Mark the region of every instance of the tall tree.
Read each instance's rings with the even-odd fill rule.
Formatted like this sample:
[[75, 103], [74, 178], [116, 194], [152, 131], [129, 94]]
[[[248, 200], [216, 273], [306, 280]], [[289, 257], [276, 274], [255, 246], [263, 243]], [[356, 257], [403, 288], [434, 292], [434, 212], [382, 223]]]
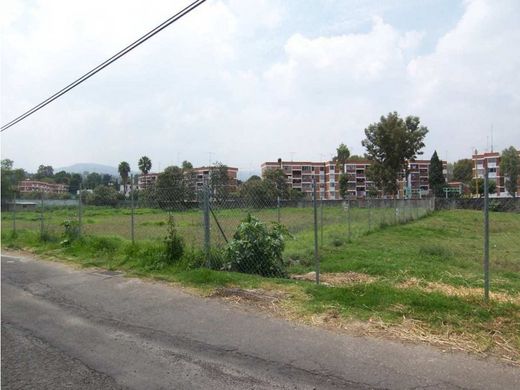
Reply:
[[267, 186], [266, 188], [273, 188], [272, 196], [275, 197], [279, 196], [282, 199], [290, 199], [290, 189], [287, 183], [287, 179], [285, 174], [283, 170], [279, 168], [274, 169], [269, 169], [264, 172], [263, 176]]
[[230, 182], [227, 165], [217, 162], [210, 170], [210, 175], [209, 182], [212, 194], [218, 201], [225, 200], [229, 194], [230, 190], [229, 186]]
[[346, 145], [342, 143], [341, 143], [337, 149], [336, 150], [336, 155], [333, 160], [335, 161], [336, 165], [336, 169], [340, 171], [344, 174], [345, 172], [345, 165], [347, 162], [350, 156], [350, 151]]
[[183, 171], [179, 166], [168, 166], [163, 172], [159, 174], [157, 181], [155, 190], [158, 204], [164, 209], [174, 209], [186, 200], [187, 189]]
[[520, 158], [516, 149], [512, 145], [510, 147], [502, 151], [500, 165], [500, 172], [504, 178], [505, 184], [506, 189], [512, 197], [515, 197], [518, 189], [518, 178], [520, 174]]
[[82, 175], [77, 173], [73, 173], [70, 178], [69, 185], [69, 193], [74, 194], [76, 194], [79, 190], [82, 183], [83, 179]]
[[340, 196], [344, 199], [346, 199], [348, 195], [348, 176], [344, 173], [343, 172], [340, 176], [339, 181], [339, 186]]
[[371, 124], [364, 130], [366, 137], [362, 142], [367, 151], [366, 155], [371, 162], [371, 165], [367, 173], [370, 179], [375, 182], [376, 186], [389, 194], [396, 194], [398, 190], [398, 181], [399, 176], [406, 168], [406, 161], [416, 159], [417, 155], [422, 154], [421, 149], [425, 146], [423, 141], [428, 131], [427, 127], [420, 125], [420, 119], [415, 116], [409, 116], [404, 119], [400, 118], [397, 112], [392, 112], [385, 116], [381, 116], [380, 121], [376, 123]]
[[10, 200], [17, 191], [17, 186], [20, 181], [24, 180], [26, 176], [26, 172], [22, 169], [13, 169], [14, 163], [11, 159], [3, 159], [1, 162], [1, 200], [3, 204]]
[[445, 179], [443, 173], [443, 165], [438, 156], [435, 150], [430, 160], [429, 173], [429, 181], [430, 191], [434, 196], [438, 197], [442, 197], [443, 193], [443, 189], [445, 185]]
[[138, 162], [138, 166], [141, 171], [143, 174], [144, 175], [148, 174], [150, 172], [152, 165], [152, 163], [150, 159], [146, 156], [142, 156], [139, 160]]
[[90, 173], [86, 176], [85, 185], [87, 189], [94, 189], [98, 186], [102, 184], [102, 176], [95, 172], [91, 172], [93, 173]]
[[182, 169], [184, 170], [193, 169], [193, 167], [192, 163], [186, 160], [185, 159], [182, 163]]
[[[484, 194], [484, 180], [483, 178], [479, 178], [471, 181], [470, 185], [470, 189], [471, 193], [476, 193], [477, 191], [477, 186], [478, 188], [478, 193], [482, 198]], [[488, 193], [493, 195], [496, 191], [496, 182], [493, 180], [488, 180]]]
[[48, 165], [49, 166], [44, 165], [40, 165], [38, 168], [37, 172], [34, 177], [38, 180], [40, 179], [47, 178], [52, 178], [54, 174], [54, 171], [52, 166]]
[[462, 159], [455, 162], [453, 168], [453, 180], [461, 182], [469, 185], [473, 178], [473, 163], [471, 159]]
[[119, 164], [118, 169], [119, 173], [122, 179], [124, 187], [124, 192], [126, 195], [127, 189], [127, 184], [129, 176], [130, 171], [130, 167], [128, 163], [125, 161], [123, 161]]

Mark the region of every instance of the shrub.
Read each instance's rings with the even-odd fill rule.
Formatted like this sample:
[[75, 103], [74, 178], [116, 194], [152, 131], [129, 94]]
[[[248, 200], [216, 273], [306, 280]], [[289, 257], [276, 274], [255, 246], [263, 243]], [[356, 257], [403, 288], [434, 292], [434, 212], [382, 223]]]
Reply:
[[228, 262], [225, 266], [228, 270], [265, 276], [274, 276], [287, 277], [286, 265], [284, 264], [282, 255], [285, 245], [285, 238], [290, 235], [284, 225], [274, 224], [270, 230], [267, 225], [261, 222], [255, 217], [248, 215], [247, 219], [239, 225], [232, 239], [229, 243], [227, 249]]
[[183, 256], [184, 250], [184, 241], [177, 231], [174, 221], [173, 216], [170, 215], [168, 221], [167, 234], [164, 240], [165, 246], [165, 259], [167, 263], [172, 264], [176, 262]]
[[79, 237], [79, 225], [78, 221], [72, 220], [66, 220], [61, 224], [64, 228], [63, 237], [64, 238], [61, 242], [62, 245], [68, 245]]

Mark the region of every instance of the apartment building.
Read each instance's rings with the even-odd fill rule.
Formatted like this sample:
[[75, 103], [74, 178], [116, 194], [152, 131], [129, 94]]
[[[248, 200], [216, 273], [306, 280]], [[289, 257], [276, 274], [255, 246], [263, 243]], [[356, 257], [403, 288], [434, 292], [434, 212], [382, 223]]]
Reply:
[[52, 194], [63, 194], [68, 192], [69, 188], [68, 184], [61, 184], [51, 183], [27, 179], [20, 182], [18, 186], [18, 190], [22, 193], [40, 192]]
[[[407, 162], [407, 174], [404, 171], [401, 178], [399, 181], [399, 198], [418, 198], [429, 195], [431, 190], [429, 180], [430, 160], [414, 160]], [[446, 183], [447, 181], [447, 161], [442, 161], [443, 169], [443, 173]]]
[[[202, 187], [205, 183], [209, 183], [210, 176], [214, 170], [218, 169], [218, 167], [212, 166], [205, 166], [193, 168], [193, 173], [195, 178], [195, 182], [196, 188]], [[229, 192], [236, 192], [238, 189], [237, 179], [238, 175], [238, 168], [232, 167], [227, 167], [228, 181], [228, 188]]]
[[[484, 178], [484, 171], [486, 164], [488, 169], [488, 179], [495, 182], [496, 186], [496, 190], [495, 194], [490, 194], [490, 197], [508, 197], [510, 196], [505, 187], [505, 181], [503, 175], [500, 170], [500, 152], [484, 152], [479, 154], [476, 149], [472, 156], [473, 166], [473, 178], [475, 179]], [[519, 190], [515, 196], [520, 196], [520, 192]], [[476, 193], [475, 196], [480, 196], [481, 194]], [[520, 177], [518, 183], [520, 189]], [[520, 149], [518, 153], [520, 157]]]
[[282, 169], [285, 175], [287, 183], [291, 189], [303, 192], [306, 196], [311, 197], [313, 191], [312, 184], [313, 178], [315, 178], [320, 198], [326, 199], [326, 176], [327, 164], [323, 162], [295, 161], [287, 162], [278, 161], [280, 162], [264, 162], [261, 166], [262, 176], [267, 170], [274, 169]]
[[[286, 176], [287, 182], [290, 188], [301, 191], [308, 197], [312, 197], [312, 178], [316, 179], [320, 199], [341, 199], [339, 180], [343, 170], [347, 176], [347, 197], [354, 199], [362, 199], [368, 196], [371, 191], [376, 191], [374, 183], [367, 178], [367, 172], [370, 165], [370, 160], [357, 160], [347, 162], [344, 167], [337, 166], [335, 161], [318, 162], [302, 161], [292, 161], [266, 162], [261, 165], [262, 174], [269, 169], [282, 169]], [[408, 162], [408, 176], [404, 170], [398, 183], [398, 198], [427, 196], [430, 192], [429, 181], [429, 160], [417, 160]], [[443, 160], [443, 174], [447, 177], [447, 162]], [[377, 192], [382, 195], [380, 191]]]
[[138, 189], [141, 190], [155, 186], [156, 183], [159, 176], [159, 173], [147, 173], [149, 174], [144, 174], [139, 176], [138, 179]]

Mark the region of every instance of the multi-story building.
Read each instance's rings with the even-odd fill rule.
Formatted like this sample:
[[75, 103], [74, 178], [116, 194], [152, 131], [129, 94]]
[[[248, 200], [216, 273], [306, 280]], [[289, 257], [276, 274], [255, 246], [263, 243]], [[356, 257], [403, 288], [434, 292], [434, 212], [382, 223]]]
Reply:
[[[490, 197], [508, 197], [510, 196], [505, 187], [505, 181], [502, 173], [500, 170], [500, 153], [496, 152], [485, 152], [479, 154], [476, 149], [472, 156], [473, 168], [473, 179], [475, 180], [484, 178], [485, 167], [487, 164], [488, 172], [488, 179], [495, 182], [496, 186], [495, 194], [490, 194]], [[519, 190], [515, 196], [520, 196], [520, 192]], [[482, 194], [474, 193], [475, 196], [479, 196]], [[479, 186], [475, 186], [477, 191]], [[518, 152], [520, 158], [520, 149]], [[518, 183], [520, 186], [520, 177]]]
[[149, 174], [144, 174], [139, 176], [138, 179], [138, 189], [141, 190], [155, 186], [156, 183], [159, 176], [159, 173], [147, 173]]
[[[347, 176], [347, 197], [352, 198], [358, 198], [362, 199], [368, 196], [371, 191], [378, 192], [381, 196], [381, 192], [376, 190], [374, 183], [367, 178], [367, 172], [370, 165], [370, 160], [347, 161], [343, 168], [337, 165], [335, 161], [318, 162], [300, 161], [292, 161], [266, 162], [261, 165], [262, 174], [269, 169], [282, 169], [285, 174], [289, 188], [301, 191], [308, 197], [312, 197], [312, 179], [315, 177], [320, 198], [325, 199], [341, 199], [339, 183], [340, 177], [344, 170]], [[398, 197], [415, 197], [426, 196], [430, 193], [429, 182], [429, 160], [417, 160], [408, 162], [407, 173], [403, 172], [398, 183]], [[443, 174], [447, 176], [447, 163], [443, 160]]]
[[315, 178], [320, 197], [325, 199], [326, 195], [326, 176], [327, 164], [323, 162], [295, 161], [287, 162], [278, 161], [280, 162], [266, 162], [261, 165], [262, 175], [268, 170], [273, 169], [280, 169], [284, 172], [289, 188], [302, 192], [307, 196], [312, 196], [313, 189], [312, 184], [313, 178]]
[[[415, 198], [430, 195], [429, 175], [430, 165], [430, 160], [414, 160], [407, 162], [407, 171], [402, 173], [402, 177], [399, 181], [399, 197], [413, 197]], [[442, 161], [444, 179], [447, 183], [447, 161]]]
[[[219, 168], [215, 166], [206, 167], [208, 166], [202, 167], [193, 168], [193, 173], [195, 178], [195, 182], [196, 188], [200, 188], [205, 184], [210, 182], [210, 177], [213, 172]], [[238, 168], [232, 167], [227, 167], [228, 183], [228, 191], [232, 193], [237, 191], [238, 187], [237, 182], [238, 172]]]
[[40, 192], [52, 194], [63, 194], [68, 192], [69, 188], [68, 184], [61, 184], [51, 183], [27, 179], [19, 182], [18, 188], [21, 193]]

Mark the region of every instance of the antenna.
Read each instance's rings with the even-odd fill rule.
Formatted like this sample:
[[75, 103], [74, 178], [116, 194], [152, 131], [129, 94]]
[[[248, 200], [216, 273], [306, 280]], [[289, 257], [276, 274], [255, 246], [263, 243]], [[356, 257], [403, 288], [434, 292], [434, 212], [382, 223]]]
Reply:
[[491, 126], [491, 152], [493, 152], [493, 123]]

